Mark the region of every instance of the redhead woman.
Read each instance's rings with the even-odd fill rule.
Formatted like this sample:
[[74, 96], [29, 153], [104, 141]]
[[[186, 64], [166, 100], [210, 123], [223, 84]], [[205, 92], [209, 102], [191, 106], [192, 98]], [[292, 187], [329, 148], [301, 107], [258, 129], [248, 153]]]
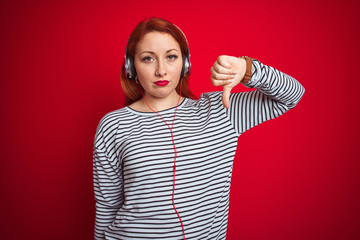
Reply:
[[[237, 146], [237, 141], [241, 134], [253, 127], [266, 121], [278, 117], [296, 106], [304, 94], [304, 88], [298, 81], [288, 75], [249, 57], [219, 56], [211, 69], [211, 80], [214, 86], [223, 86], [223, 92], [205, 92], [197, 100], [188, 87], [189, 76], [191, 71], [190, 56], [186, 38], [182, 31], [173, 24], [163, 19], [152, 18], [139, 23], [130, 36], [121, 73], [121, 85], [127, 98], [125, 107], [106, 114], [99, 123], [95, 137], [93, 162], [94, 185], [96, 204], [95, 239], [225, 239], [228, 219], [230, 186], [233, 161]], [[248, 92], [231, 93], [231, 89], [240, 83], [255, 90]]]

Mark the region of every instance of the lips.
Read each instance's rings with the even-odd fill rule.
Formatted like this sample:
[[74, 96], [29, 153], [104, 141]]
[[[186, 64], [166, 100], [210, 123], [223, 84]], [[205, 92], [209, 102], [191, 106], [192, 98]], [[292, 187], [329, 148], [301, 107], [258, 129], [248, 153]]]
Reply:
[[153, 83], [159, 86], [165, 86], [170, 83], [169, 82], [168, 80], [158, 80], [160, 81], [155, 81], [157, 82]]

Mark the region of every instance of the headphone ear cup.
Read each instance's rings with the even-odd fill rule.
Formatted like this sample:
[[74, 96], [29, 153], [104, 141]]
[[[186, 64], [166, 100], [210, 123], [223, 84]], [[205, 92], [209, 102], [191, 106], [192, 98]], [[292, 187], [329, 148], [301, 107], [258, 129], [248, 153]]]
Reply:
[[190, 75], [190, 64], [191, 66], [189, 56], [184, 56], [182, 69], [181, 73], [181, 77], [180, 77], [181, 79], [185, 77], [185, 75]]
[[134, 60], [130, 57], [125, 56], [125, 63], [126, 77], [130, 79], [135, 79], [136, 77], [136, 71], [133, 61]]
[[132, 77], [132, 79], [136, 79], [137, 75], [135, 67], [133, 58], [129, 58], [130, 66], [129, 65]]
[[130, 62], [129, 58], [127, 58], [126, 54], [125, 57], [125, 71], [126, 77], [130, 79], [132, 78], [130, 70], [129, 66], [130, 68]]
[[191, 71], [191, 69], [190, 56], [188, 56], [186, 57], [185, 68], [185, 74], [190, 75]]

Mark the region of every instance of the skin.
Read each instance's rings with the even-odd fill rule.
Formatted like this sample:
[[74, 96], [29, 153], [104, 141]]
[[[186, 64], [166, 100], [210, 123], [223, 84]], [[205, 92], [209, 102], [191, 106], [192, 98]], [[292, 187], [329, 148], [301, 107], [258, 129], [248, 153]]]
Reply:
[[[174, 107], [184, 99], [177, 94], [175, 89], [179, 82], [183, 63], [180, 47], [176, 40], [170, 35], [166, 33], [156, 32], [150, 32], [138, 43], [134, 58], [134, 62], [138, 77], [138, 81], [145, 90], [144, 94], [147, 102], [154, 111], [159, 111]], [[223, 105], [229, 109], [229, 98], [232, 89], [243, 80], [246, 70], [246, 61], [242, 59], [233, 56], [221, 55], [217, 59], [211, 69], [211, 79], [213, 86], [223, 86]], [[147, 105], [143, 98], [129, 106], [137, 111], [149, 112], [153, 111]], [[168, 80], [169, 84], [165, 86], [159, 86], [154, 83], [160, 80]]]
[[232, 56], [222, 55], [218, 57], [211, 69], [210, 68], [211, 74], [211, 81], [214, 86], [223, 86], [223, 94], [222, 99], [224, 107], [229, 108], [229, 101], [231, 90], [237, 85], [243, 81], [246, 71], [246, 60]]
[[[144, 93], [147, 103], [156, 111], [161, 111], [176, 106], [180, 98], [175, 89], [179, 82], [183, 61], [180, 47], [176, 40], [170, 35], [166, 33], [156, 32], [149, 32], [138, 44], [134, 58], [134, 62], [138, 77], [138, 80], [145, 91]], [[151, 112], [144, 99], [143, 98], [129, 106], [140, 111]], [[168, 80], [169, 84], [165, 86], [159, 86], [154, 83], [160, 80]]]

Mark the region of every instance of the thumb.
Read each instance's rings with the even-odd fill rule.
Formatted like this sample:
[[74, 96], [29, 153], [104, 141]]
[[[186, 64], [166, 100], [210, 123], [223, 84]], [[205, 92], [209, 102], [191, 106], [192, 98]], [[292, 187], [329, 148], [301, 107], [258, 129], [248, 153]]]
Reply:
[[222, 100], [224, 107], [227, 107], [225, 108], [229, 109], [229, 100], [232, 87], [227, 86], [223, 86], [223, 91]]

